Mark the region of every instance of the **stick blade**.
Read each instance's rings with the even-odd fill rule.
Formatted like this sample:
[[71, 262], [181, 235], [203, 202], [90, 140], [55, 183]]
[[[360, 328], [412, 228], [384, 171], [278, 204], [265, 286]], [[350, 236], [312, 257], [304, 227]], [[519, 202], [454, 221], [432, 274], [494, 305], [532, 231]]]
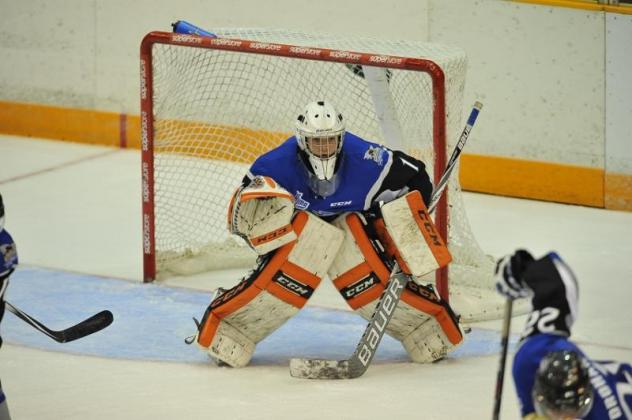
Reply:
[[110, 325], [113, 321], [113, 314], [107, 309], [96, 314], [76, 325], [60, 332], [61, 336], [58, 342], [66, 343], [81, 338], [99, 331]]
[[345, 360], [340, 361], [319, 359], [292, 358], [290, 361], [290, 375], [295, 378], [312, 379], [347, 379], [354, 378], [352, 371], [350, 368], [349, 361]]

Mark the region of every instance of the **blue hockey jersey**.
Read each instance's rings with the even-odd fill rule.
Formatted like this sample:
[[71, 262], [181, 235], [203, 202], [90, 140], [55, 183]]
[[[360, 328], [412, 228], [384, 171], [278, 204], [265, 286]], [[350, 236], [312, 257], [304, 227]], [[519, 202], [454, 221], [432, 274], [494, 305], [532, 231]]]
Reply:
[[278, 147], [261, 156], [253, 163], [247, 176], [249, 180], [258, 175], [269, 176], [295, 196], [295, 207], [300, 210], [309, 211], [321, 216], [328, 216], [351, 211], [367, 211], [376, 201], [389, 201], [413, 189], [419, 190], [427, 204], [432, 191], [432, 185], [422, 162], [398, 151], [393, 151], [381, 145], [364, 140], [348, 131], [345, 135], [342, 151], [339, 157], [342, 161], [338, 170], [340, 185], [334, 193], [327, 197], [317, 196], [309, 186], [306, 170], [298, 155], [298, 145], [295, 137], [291, 137]]
[[[584, 419], [632, 419], [632, 368], [631, 364], [608, 361], [594, 361], [586, 358], [589, 364], [589, 373], [591, 382], [594, 388], [594, 401], [591, 410]], [[513, 367], [513, 376], [523, 417], [535, 411], [531, 395], [535, 380], [535, 374], [541, 361], [549, 352], [561, 350], [575, 351], [585, 357], [582, 351], [571, 341], [563, 335], [541, 333], [530, 336], [523, 341], [514, 358]]]
[[16, 267], [18, 263], [18, 259], [16, 246], [10, 234], [5, 229], [0, 232], [0, 277], [7, 274], [8, 272]]

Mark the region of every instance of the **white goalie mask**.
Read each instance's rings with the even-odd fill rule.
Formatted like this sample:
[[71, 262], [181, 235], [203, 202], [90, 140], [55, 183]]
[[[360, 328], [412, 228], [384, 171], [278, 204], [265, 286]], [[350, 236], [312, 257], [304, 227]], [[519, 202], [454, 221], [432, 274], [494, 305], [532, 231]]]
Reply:
[[337, 173], [342, 163], [341, 151], [344, 139], [345, 129], [342, 115], [329, 103], [325, 101], [309, 102], [302, 114], [298, 116], [296, 123], [296, 136], [300, 150], [299, 156], [307, 171], [311, 189], [319, 196], [326, 197], [334, 193], [339, 185]]

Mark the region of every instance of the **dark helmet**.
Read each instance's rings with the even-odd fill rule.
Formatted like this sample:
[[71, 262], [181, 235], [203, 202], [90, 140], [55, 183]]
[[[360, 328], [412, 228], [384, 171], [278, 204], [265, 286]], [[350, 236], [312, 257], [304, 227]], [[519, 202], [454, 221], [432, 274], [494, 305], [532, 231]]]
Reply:
[[588, 414], [592, 407], [593, 399], [593, 387], [590, 381], [587, 363], [585, 359], [575, 351], [564, 350], [549, 353], [541, 362], [536, 373], [535, 383], [532, 393], [533, 402], [538, 414], [552, 418], [581, 418]]

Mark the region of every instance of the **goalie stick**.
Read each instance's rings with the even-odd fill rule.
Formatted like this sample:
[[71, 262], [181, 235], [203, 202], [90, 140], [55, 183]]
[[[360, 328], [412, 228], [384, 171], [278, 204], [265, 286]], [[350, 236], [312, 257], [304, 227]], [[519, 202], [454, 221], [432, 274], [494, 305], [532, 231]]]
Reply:
[[102, 311], [79, 323], [66, 329], [58, 331], [51, 330], [43, 324], [10, 303], [5, 301], [7, 309], [19, 318], [44, 334], [61, 343], [64, 343], [76, 340], [99, 331], [110, 325], [113, 321], [113, 316], [111, 312], [107, 310]]
[[[349, 359], [340, 361], [320, 359], [294, 358], [290, 359], [290, 375], [297, 378], [312, 379], [352, 379], [361, 376], [366, 372], [398, 303], [409, 276], [401, 272], [396, 263], [391, 277], [380, 298], [365, 330], [354, 352]], [[465, 127], [437, 186], [433, 192], [429, 212], [433, 211], [447, 184], [449, 178], [464, 147], [470, 132], [482, 107], [481, 102], [475, 102]]]
[[432, 198], [428, 206], [428, 212], [432, 214], [446, 186], [450, 176], [464, 147], [473, 126], [483, 105], [481, 102], [476, 101], [471, 111], [465, 126], [459, 138], [459, 140], [446, 166], [446, 168], [442, 176], [434, 189]]

